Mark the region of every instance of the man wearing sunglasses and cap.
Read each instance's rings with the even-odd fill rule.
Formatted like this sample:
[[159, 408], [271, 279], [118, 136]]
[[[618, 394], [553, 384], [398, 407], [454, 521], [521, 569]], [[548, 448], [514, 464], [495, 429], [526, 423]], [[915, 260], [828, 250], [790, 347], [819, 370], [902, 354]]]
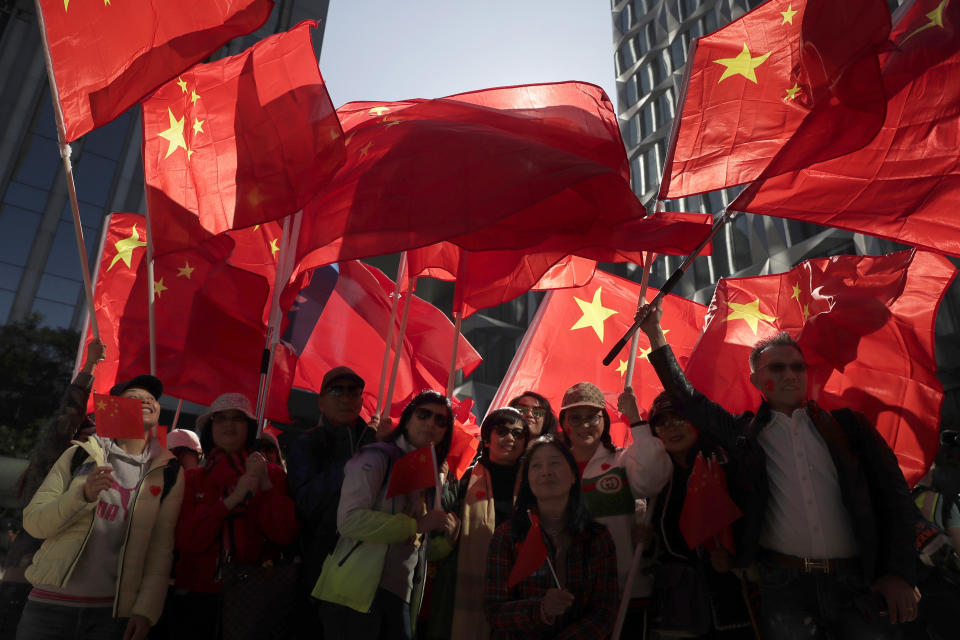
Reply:
[[322, 381], [318, 401], [320, 416], [317, 426], [303, 434], [291, 445], [287, 456], [288, 484], [303, 530], [301, 537], [304, 549], [305, 563], [302, 580], [305, 596], [312, 590], [321, 572], [324, 559], [335, 547], [338, 539], [337, 526], [337, 513], [346, 462], [363, 446], [375, 441], [377, 432], [360, 417], [365, 381], [356, 372], [345, 366], [338, 366], [327, 372]]
[[141, 402], [144, 432], [141, 438], [115, 439], [94, 435], [63, 452], [24, 511], [23, 520], [25, 531], [44, 541], [25, 575], [33, 585], [17, 631], [18, 639], [69, 637], [78, 629], [85, 629], [85, 637], [122, 637], [126, 640], [141, 640], [160, 616], [168, 587], [175, 527], [183, 496], [183, 474], [173, 455], [149, 434], [158, 423], [160, 410], [158, 400], [164, 390], [161, 381], [152, 375], [141, 375], [113, 386], [110, 395], [136, 399]]
[[799, 345], [785, 332], [757, 342], [749, 357], [750, 380], [765, 399], [756, 412], [734, 416], [693, 388], [677, 362], [660, 328], [661, 309], [647, 306], [639, 310], [640, 327], [649, 338], [652, 351], [648, 357], [666, 391], [673, 397], [678, 413], [709, 434], [739, 462], [742, 478], [731, 490], [740, 494], [745, 516], [736, 524], [738, 565], [758, 564], [762, 596], [761, 634], [767, 640], [836, 637], [850, 638], [900, 638], [900, 623], [914, 620], [917, 610], [914, 534], [915, 512], [906, 483], [892, 450], [862, 415], [849, 410], [824, 411], [807, 397], [807, 365]]

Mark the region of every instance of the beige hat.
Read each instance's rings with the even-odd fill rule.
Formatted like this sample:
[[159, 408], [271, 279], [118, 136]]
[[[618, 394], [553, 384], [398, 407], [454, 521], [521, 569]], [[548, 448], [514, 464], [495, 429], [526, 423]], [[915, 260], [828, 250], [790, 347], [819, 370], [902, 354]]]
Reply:
[[584, 381], [576, 384], [568, 389], [564, 394], [560, 410], [562, 411], [577, 406], [587, 406], [604, 409], [606, 405], [602, 391], [595, 385], [589, 382]]
[[216, 398], [209, 408], [207, 412], [198, 417], [196, 424], [196, 428], [198, 432], [202, 432], [206, 427], [210, 419], [214, 413], [235, 409], [241, 411], [245, 416], [251, 420], [256, 420], [249, 400], [243, 393], [225, 393]]
[[168, 434], [167, 439], [167, 449], [171, 451], [178, 448], [186, 448], [198, 453], [202, 452], [201, 444], [198, 435], [193, 431], [186, 429], [175, 429]]

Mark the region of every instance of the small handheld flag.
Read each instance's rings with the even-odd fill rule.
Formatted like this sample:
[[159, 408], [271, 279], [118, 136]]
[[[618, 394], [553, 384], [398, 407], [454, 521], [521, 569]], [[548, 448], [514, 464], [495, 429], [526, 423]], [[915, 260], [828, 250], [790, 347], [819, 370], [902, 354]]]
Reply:
[[118, 439], [144, 439], [144, 427], [141, 401], [137, 399], [100, 394], [94, 394], [94, 410], [97, 436]]

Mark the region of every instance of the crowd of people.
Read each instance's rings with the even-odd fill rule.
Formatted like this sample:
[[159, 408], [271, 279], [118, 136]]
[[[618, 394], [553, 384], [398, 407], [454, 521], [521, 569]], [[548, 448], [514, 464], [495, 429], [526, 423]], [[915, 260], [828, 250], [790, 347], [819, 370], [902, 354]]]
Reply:
[[[644, 309], [641, 327], [651, 341], [650, 359], [665, 390], [644, 413], [629, 387], [618, 396], [618, 416], [611, 416], [601, 388], [584, 381], [567, 390], [557, 410], [534, 389], [489, 412], [480, 425], [478, 454], [459, 478], [447, 461], [455, 425], [450, 399], [438, 391], [424, 390], [405, 407], [398, 421], [361, 419], [365, 380], [344, 365], [325, 374], [318, 395], [320, 422], [282, 450], [275, 437], [260, 432], [248, 397], [225, 393], [189, 428], [171, 431], [164, 449], [150, 434], [159, 422], [162, 381], [147, 374], [116, 384], [109, 393], [140, 401], [145, 432], [138, 440], [101, 437], [86, 409], [96, 363], [103, 355], [103, 344], [91, 342], [84, 365], [52, 418], [22, 479], [23, 525], [8, 554], [2, 593], [0, 628], [21, 640], [183, 638], [469, 639], [732, 638], [953, 638], [960, 627], [960, 483], [953, 480], [960, 465], [960, 442], [949, 436], [930, 478], [912, 493], [890, 448], [863, 416], [846, 409], [826, 411], [807, 397], [806, 362], [798, 345], [785, 333], [757, 343], [746, 365], [764, 400], [755, 413], [732, 415], [691, 386], [663, 337], [659, 308]], [[689, 521], [707, 522], [716, 506], [691, 499], [702, 490], [697, 468], [709, 468], [739, 515], [701, 542], [691, 543]], [[398, 493], [388, 490], [397, 464], [406, 454], [431, 447], [437, 469], [435, 486]], [[630, 423], [631, 444], [617, 448], [610, 433], [615, 419]]]

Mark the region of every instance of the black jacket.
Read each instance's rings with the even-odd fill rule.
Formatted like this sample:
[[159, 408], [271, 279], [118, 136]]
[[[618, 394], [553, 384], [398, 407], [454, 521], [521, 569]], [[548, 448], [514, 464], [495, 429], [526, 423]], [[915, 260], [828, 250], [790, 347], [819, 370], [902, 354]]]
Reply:
[[325, 556], [333, 550], [338, 540], [337, 525], [337, 512], [344, 475], [344, 466], [360, 447], [375, 441], [376, 433], [361, 419], [348, 429], [328, 426], [321, 417], [321, 423], [315, 428], [299, 436], [289, 449], [287, 460], [288, 473], [287, 477], [290, 494], [294, 501], [297, 515], [303, 526], [302, 540], [305, 559], [310, 576], [315, 573], [314, 580], [319, 576]]
[[[860, 551], [865, 578], [868, 582], [889, 572], [898, 575], [912, 585], [916, 584], [914, 531], [915, 511], [908, 487], [892, 450], [864, 416], [847, 409], [827, 413], [810, 401], [808, 408], [811, 419], [827, 446], [837, 471], [843, 503], [849, 512]], [[739, 468], [738, 481], [730, 487], [732, 495], [744, 511], [744, 518], [735, 529], [738, 539], [738, 565], [747, 566], [758, 557], [761, 528], [764, 522], [769, 494], [765, 454], [758, 440], [760, 432], [771, 420], [771, 410], [764, 402], [755, 414], [748, 412], [736, 417], [695, 389], [684, 374], [668, 345], [654, 351], [648, 356], [666, 390], [677, 399], [680, 413], [715, 439], [735, 460]]]

